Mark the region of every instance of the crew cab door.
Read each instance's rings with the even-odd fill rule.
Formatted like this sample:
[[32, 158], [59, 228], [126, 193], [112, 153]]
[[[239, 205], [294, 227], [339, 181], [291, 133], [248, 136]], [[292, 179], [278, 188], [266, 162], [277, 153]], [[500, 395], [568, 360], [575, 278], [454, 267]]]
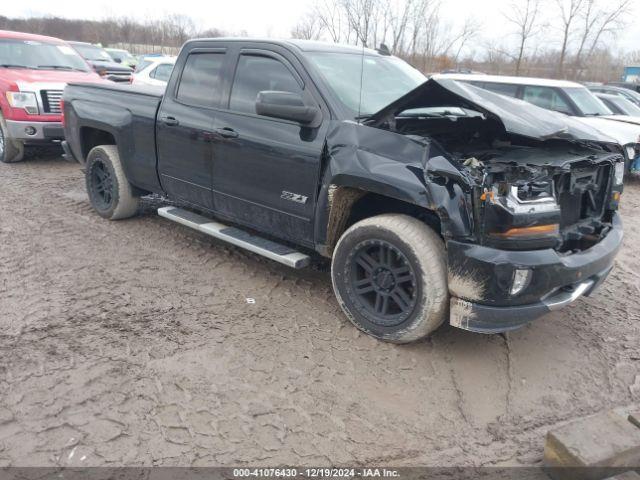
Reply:
[[261, 45], [256, 48], [242, 48], [237, 52], [230, 94], [225, 106], [218, 112], [214, 121], [216, 134], [213, 145], [213, 179], [214, 201], [216, 210], [225, 216], [272, 235], [312, 245], [313, 235], [313, 218], [319, 179], [320, 163], [327, 127], [325, 107], [325, 119], [319, 127], [311, 128], [292, 121], [257, 115], [255, 106], [258, 93], [262, 91], [283, 91], [301, 94], [320, 108], [321, 98], [296, 58], [277, 46], [269, 47]]
[[210, 210], [213, 210], [212, 179], [212, 139], [216, 109], [223, 97], [224, 79], [223, 71], [227, 57], [225, 48], [193, 48], [180, 58], [176, 65], [158, 113], [156, 131], [156, 139], [159, 177], [163, 188], [170, 196]]

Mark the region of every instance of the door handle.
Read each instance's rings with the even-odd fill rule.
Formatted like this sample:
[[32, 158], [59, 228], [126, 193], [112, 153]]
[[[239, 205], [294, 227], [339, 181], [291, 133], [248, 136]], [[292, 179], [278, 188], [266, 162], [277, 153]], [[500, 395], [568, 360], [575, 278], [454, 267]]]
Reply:
[[215, 132], [219, 135], [225, 138], [236, 138], [239, 136], [238, 132], [237, 132], [231, 128], [227, 127], [225, 127], [221, 128], [215, 129]]
[[175, 126], [179, 125], [179, 121], [174, 117], [172, 116], [164, 116], [160, 118], [161, 122], [168, 126]]

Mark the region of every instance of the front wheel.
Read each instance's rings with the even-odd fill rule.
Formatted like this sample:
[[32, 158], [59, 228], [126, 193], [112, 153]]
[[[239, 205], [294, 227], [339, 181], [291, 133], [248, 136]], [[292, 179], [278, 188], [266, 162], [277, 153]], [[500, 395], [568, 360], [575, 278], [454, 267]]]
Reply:
[[103, 145], [92, 148], [87, 157], [85, 176], [87, 190], [91, 204], [98, 214], [105, 218], [112, 220], [124, 219], [135, 215], [138, 209], [139, 198], [133, 194], [133, 190], [125, 175], [116, 146], [110, 145]]
[[9, 137], [8, 131], [4, 119], [0, 114], [0, 162], [7, 163], [14, 163], [22, 161], [24, 158], [24, 144]]
[[445, 247], [442, 240], [432, 229], [422, 222], [410, 216], [397, 214], [386, 214], [369, 218], [354, 224], [342, 235], [335, 248], [332, 263], [332, 280], [335, 294], [343, 311], [355, 326], [366, 333], [382, 340], [397, 343], [405, 343], [417, 340], [430, 334], [442, 324], [447, 315], [448, 295]]

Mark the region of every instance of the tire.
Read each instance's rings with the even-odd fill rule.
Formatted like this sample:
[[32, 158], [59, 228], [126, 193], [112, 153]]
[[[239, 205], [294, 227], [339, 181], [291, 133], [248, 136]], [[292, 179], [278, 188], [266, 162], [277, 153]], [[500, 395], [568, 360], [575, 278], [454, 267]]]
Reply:
[[4, 118], [0, 114], [0, 162], [7, 163], [16, 163], [22, 161], [24, 158], [24, 144], [9, 137], [7, 127]]
[[91, 204], [100, 216], [110, 220], [116, 220], [128, 218], [136, 214], [139, 206], [139, 198], [133, 194], [132, 187], [125, 176], [116, 145], [101, 145], [93, 148], [88, 154], [85, 169], [86, 187]]
[[449, 298], [447, 280], [446, 254], [443, 242], [436, 232], [419, 220], [406, 215], [396, 214], [385, 214], [366, 219], [351, 226], [337, 242], [332, 261], [332, 281], [335, 294], [342, 309], [351, 322], [362, 331], [380, 340], [396, 343], [407, 343], [426, 337], [440, 326], [447, 317]]

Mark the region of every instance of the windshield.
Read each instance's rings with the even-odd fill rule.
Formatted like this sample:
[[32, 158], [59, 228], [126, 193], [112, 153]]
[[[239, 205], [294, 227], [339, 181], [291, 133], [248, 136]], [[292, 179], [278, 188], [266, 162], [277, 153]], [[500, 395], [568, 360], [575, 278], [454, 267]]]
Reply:
[[621, 111], [626, 115], [640, 117], [640, 107], [639, 107], [628, 100], [622, 97], [617, 97], [608, 99], [612, 103]]
[[29, 40], [7, 39], [0, 39], [0, 67], [11, 68], [50, 69], [89, 71], [87, 64], [82, 59], [71, 47], [63, 44], [55, 44]]
[[577, 88], [565, 88], [564, 91], [576, 105], [582, 116], [588, 116], [611, 115], [613, 112], [599, 99], [591, 92], [585, 88], [575, 87]]
[[105, 61], [112, 62], [113, 60], [111, 56], [103, 49], [99, 47], [93, 45], [83, 44], [73, 44], [74, 48], [86, 59], [92, 61]]
[[[338, 53], [316, 52], [308, 55], [311, 60], [339, 100], [356, 115], [371, 115], [407, 93], [426, 81], [426, 77], [421, 73], [397, 57], [385, 56], [362, 55], [351, 53]], [[360, 92], [361, 76], [362, 72], [362, 92]]]

